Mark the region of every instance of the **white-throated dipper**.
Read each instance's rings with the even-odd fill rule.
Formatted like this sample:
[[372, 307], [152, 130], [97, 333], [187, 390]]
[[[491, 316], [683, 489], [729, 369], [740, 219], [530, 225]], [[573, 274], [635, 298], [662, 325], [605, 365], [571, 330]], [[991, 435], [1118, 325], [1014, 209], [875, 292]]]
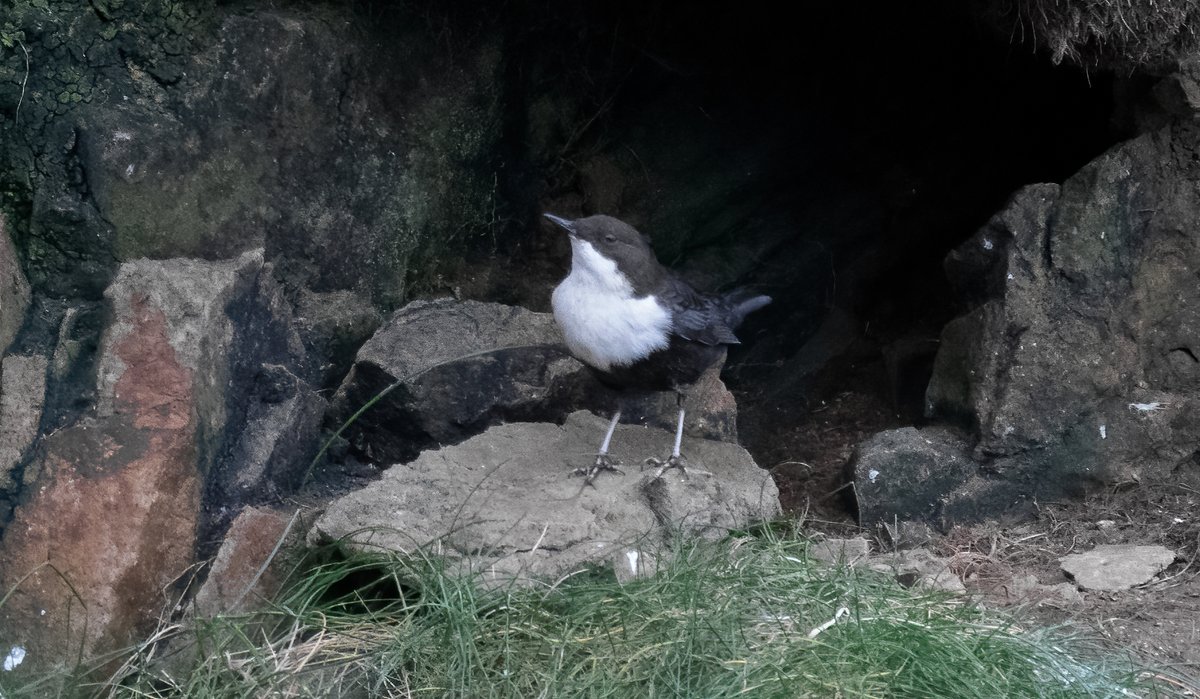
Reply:
[[[553, 312], [571, 353], [595, 371], [602, 382], [620, 389], [677, 391], [679, 410], [673, 453], [665, 462], [650, 458], [646, 461], [659, 466], [656, 478], [669, 468], [685, 469], [681, 448], [685, 412], [683, 404], [685, 389], [724, 357], [725, 346], [740, 343], [734, 332], [746, 315], [770, 303], [771, 298], [740, 290], [718, 295], [699, 292], [658, 263], [647, 239], [633, 227], [611, 216], [598, 215], [571, 221], [548, 213], [543, 215], [568, 233], [572, 249], [571, 271], [552, 293]], [[580, 470], [588, 484], [603, 470], [617, 471], [618, 462], [608, 455], [611, 439], [622, 413], [616, 410], [592, 466]]]

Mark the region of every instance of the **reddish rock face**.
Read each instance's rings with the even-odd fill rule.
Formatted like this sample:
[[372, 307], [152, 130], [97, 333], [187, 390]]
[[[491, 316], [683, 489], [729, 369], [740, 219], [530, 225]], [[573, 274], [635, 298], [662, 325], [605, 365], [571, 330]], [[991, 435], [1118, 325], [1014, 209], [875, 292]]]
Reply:
[[0, 610], [0, 645], [25, 648], [27, 668], [128, 646], [155, 623], [172, 596], [173, 583], [188, 572], [193, 559], [201, 487], [196, 466], [193, 371], [180, 363], [169, 341], [164, 313], [144, 299], [134, 299], [130, 331], [116, 342], [115, 352], [126, 368], [115, 384], [112, 416], [86, 420], [45, 439], [38, 487], [17, 510], [0, 548], [0, 589], [18, 588]]

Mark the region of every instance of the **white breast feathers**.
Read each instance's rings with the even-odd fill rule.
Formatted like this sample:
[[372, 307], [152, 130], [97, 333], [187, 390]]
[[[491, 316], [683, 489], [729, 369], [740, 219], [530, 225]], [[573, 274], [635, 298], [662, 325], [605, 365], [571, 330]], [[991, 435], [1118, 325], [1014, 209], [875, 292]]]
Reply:
[[573, 254], [571, 271], [555, 290], [552, 297], [554, 316], [563, 332], [568, 348], [580, 360], [600, 370], [631, 364], [668, 345], [672, 318], [669, 310], [660, 305], [654, 296], [634, 297], [632, 285], [613, 261], [601, 255], [588, 242], [572, 239]]

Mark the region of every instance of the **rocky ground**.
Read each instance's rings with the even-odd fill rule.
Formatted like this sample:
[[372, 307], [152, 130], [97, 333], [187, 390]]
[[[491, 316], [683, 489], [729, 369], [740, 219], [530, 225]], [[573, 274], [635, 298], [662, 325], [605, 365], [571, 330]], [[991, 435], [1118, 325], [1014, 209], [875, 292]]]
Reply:
[[[987, 605], [1015, 610], [1029, 624], [1064, 625], [1117, 651], [1129, 649], [1151, 664], [1200, 676], [1200, 520], [1195, 516], [1200, 498], [1200, 469], [1185, 464], [1167, 478], [1114, 484], [1083, 497], [1040, 501], [1027, 516], [954, 526], [944, 534], [925, 529], [898, 541], [891, 527], [861, 528], [854, 520], [844, 491], [844, 466], [866, 435], [903, 423], [886, 397], [866, 380], [858, 384], [834, 386], [817, 382], [801, 420], [786, 428], [770, 419], [784, 407], [753, 408], [754, 396], [741, 394], [741, 434], [762, 465], [772, 467], [786, 514], [804, 522], [807, 529], [830, 542], [835, 560], [841, 551], [902, 575], [929, 575], [950, 589], [961, 589]], [[1064, 570], [1063, 559], [1107, 546], [1159, 547], [1169, 560], [1148, 563], [1142, 576], [1123, 581], [1104, 565], [1098, 567], [1100, 580], [1110, 580], [1117, 589], [1082, 589], [1083, 582]], [[866, 377], [883, 369], [866, 364], [859, 374]], [[1123, 550], [1105, 559], [1124, 561], [1130, 556]], [[916, 550], [919, 566], [902, 552]]]

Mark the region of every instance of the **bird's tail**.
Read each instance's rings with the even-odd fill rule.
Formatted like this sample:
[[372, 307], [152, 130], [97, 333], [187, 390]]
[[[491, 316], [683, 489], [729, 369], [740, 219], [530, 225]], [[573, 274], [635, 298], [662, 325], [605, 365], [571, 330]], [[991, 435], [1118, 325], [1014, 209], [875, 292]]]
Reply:
[[730, 310], [730, 327], [737, 328], [747, 315], [764, 307], [773, 301], [771, 297], [758, 294], [746, 289], [736, 289], [723, 296]]

